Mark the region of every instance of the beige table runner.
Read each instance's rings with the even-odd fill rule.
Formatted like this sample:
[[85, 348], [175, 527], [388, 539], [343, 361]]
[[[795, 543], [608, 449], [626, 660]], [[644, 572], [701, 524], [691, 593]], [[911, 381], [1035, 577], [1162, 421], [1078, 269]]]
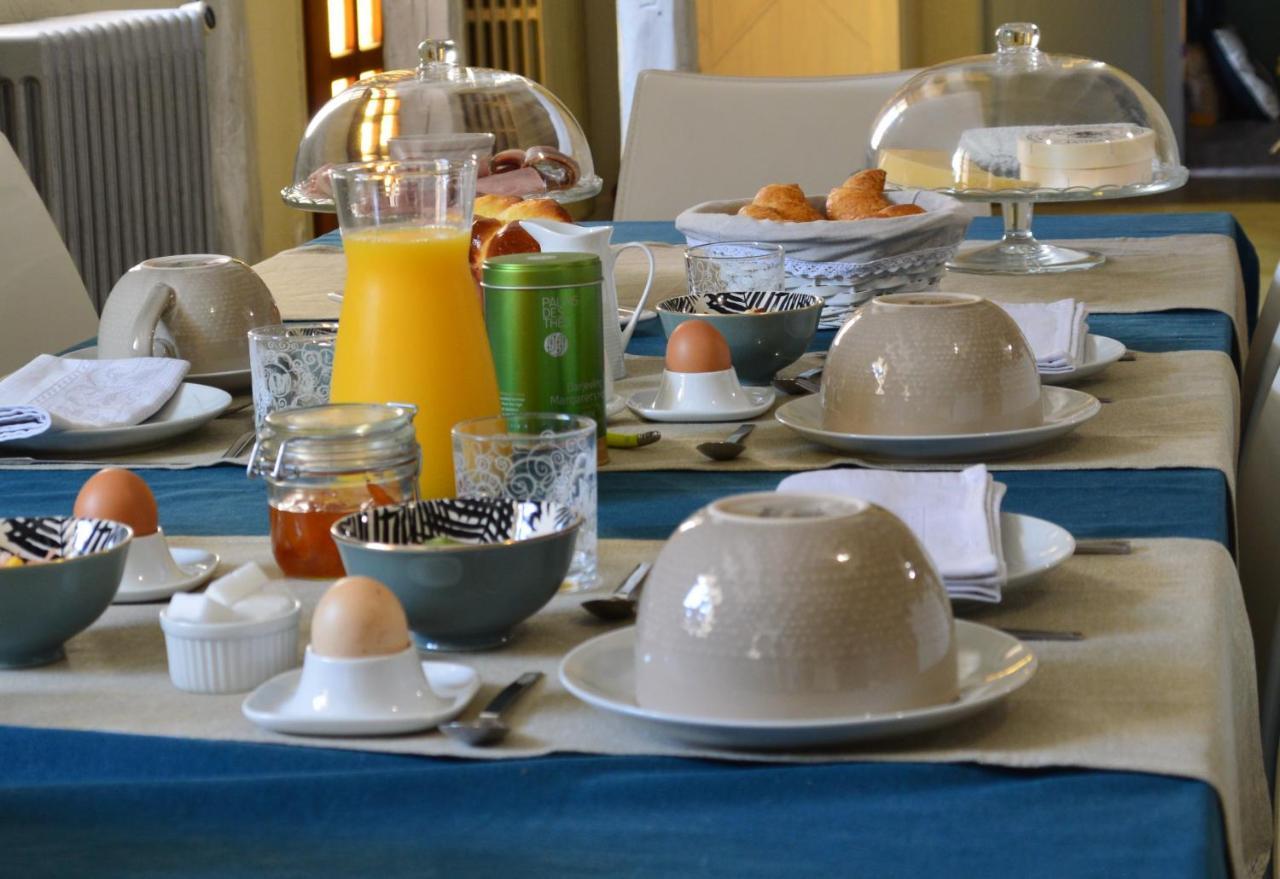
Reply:
[[[1069, 241], [1063, 243], [1100, 250], [1109, 256], [1104, 266], [1090, 271], [1028, 277], [945, 274], [940, 289], [973, 292], [1003, 301], [1050, 301], [1071, 296], [1085, 300], [1095, 312], [1155, 312], [1182, 308], [1218, 310], [1232, 317], [1244, 352], [1245, 307], [1243, 282], [1234, 242], [1222, 235], [1184, 235], [1145, 239], [1131, 238]], [[271, 290], [286, 320], [335, 319], [339, 308], [325, 294], [342, 289], [345, 279], [345, 256], [332, 246], [306, 246], [282, 252], [255, 266]], [[646, 306], [686, 292], [682, 246], [652, 244], [657, 266], [654, 285]], [[618, 256], [616, 273], [620, 306], [635, 306], [647, 274], [647, 262], [639, 250], [629, 249]]]
[[[1139, 353], [1133, 362], [1118, 362], [1094, 379], [1075, 385], [1081, 390], [1114, 401], [1104, 405], [1097, 416], [1070, 435], [1033, 448], [1017, 457], [987, 461], [994, 469], [1146, 469], [1188, 467], [1221, 470], [1234, 486], [1238, 419], [1238, 385], [1231, 359], [1218, 351], [1189, 351], [1157, 354]], [[656, 428], [664, 438], [658, 443], [637, 449], [611, 449], [608, 470], [726, 470], [793, 471], [825, 468], [839, 463], [883, 466], [812, 443], [776, 421], [770, 412], [759, 418], [744, 455], [730, 462], [712, 462], [697, 453], [694, 446], [709, 439], [723, 439], [735, 424], [675, 424], [643, 422], [629, 412], [609, 422], [611, 430], [622, 432]], [[617, 384], [617, 391], [625, 397], [641, 389], [655, 387], [661, 372], [660, 359], [632, 357], [627, 359], [628, 378]], [[899, 469], [916, 466], [938, 469], [963, 466], [894, 464]], [[809, 355], [789, 371], [795, 371], [818, 360]]]
[[[1236, 245], [1231, 238], [1214, 234], [1138, 238], [1074, 239], [1055, 243], [1103, 252], [1108, 260], [1101, 266], [1091, 270], [1024, 277], [945, 273], [938, 289], [972, 293], [1005, 302], [1043, 302], [1070, 297], [1084, 300], [1095, 313], [1154, 312], [1177, 309], [1213, 309], [1232, 317], [1242, 357], [1247, 351], [1247, 328], [1244, 286]], [[962, 245], [962, 251], [983, 246], [990, 242], [972, 242]]]
[[[122, 466], [134, 468], [189, 469], [224, 463], [248, 464], [248, 452], [232, 458], [227, 453], [254, 429], [254, 413], [251, 405], [214, 420], [196, 430], [156, 447], [134, 452], [91, 453], [88, 457], [66, 455], [57, 457], [35, 458], [19, 455], [7, 456], [0, 444], [0, 469], [81, 470], [98, 469], [105, 466]], [[233, 409], [248, 400], [244, 398], [233, 403]]]
[[[1230, 850], [1237, 877], [1260, 877], [1270, 842], [1270, 806], [1262, 767], [1251, 643], [1233, 562], [1219, 543], [1192, 540], [1136, 541], [1132, 556], [1075, 558], [1035, 583], [1007, 592], [1005, 605], [986, 611], [976, 620], [987, 624], [1084, 631], [1086, 640], [1072, 643], [1034, 642], [1041, 666], [1034, 680], [1003, 705], [957, 725], [907, 740], [874, 743], [853, 749], [791, 754], [731, 752], [692, 747], [581, 704], [562, 688], [556, 677], [559, 659], [573, 646], [608, 629], [578, 610], [579, 596], [563, 595], [521, 629], [513, 645], [501, 651], [453, 657], [476, 667], [486, 683], [477, 704], [523, 670], [541, 669], [548, 677], [515, 717], [516, 732], [500, 748], [470, 751], [434, 733], [371, 739], [290, 738], [260, 730], [241, 716], [239, 695], [195, 696], [178, 692], [169, 683], [157, 604], [112, 607], [92, 629], [68, 643], [68, 660], [42, 669], [0, 672], [0, 723], [5, 724], [487, 759], [526, 757], [556, 752], [662, 755], [776, 762], [891, 761], [968, 762], [1026, 768], [1059, 766], [1156, 773], [1203, 780], [1214, 787], [1222, 801]], [[223, 557], [222, 570], [250, 560], [271, 566], [267, 538], [176, 539], [175, 543], [217, 550]], [[659, 542], [610, 540], [601, 542], [602, 577], [611, 586], [637, 561], [656, 556]], [[302, 582], [297, 589], [307, 618], [324, 586]]]

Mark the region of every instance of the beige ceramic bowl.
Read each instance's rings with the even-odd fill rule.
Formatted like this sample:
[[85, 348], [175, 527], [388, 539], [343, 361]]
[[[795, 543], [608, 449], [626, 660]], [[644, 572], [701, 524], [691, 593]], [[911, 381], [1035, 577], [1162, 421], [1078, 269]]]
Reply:
[[830, 349], [822, 382], [823, 429], [854, 434], [896, 436], [975, 434], [1035, 427], [1042, 424], [1041, 387], [1033, 353], [1015, 322], [999, 306], [973, 295], [923, 292], [885, 295], [861, 306], [839, 332]]
[[859, 500], [828, 495], [759, 493], [723, 498], [698, 511], [677, 529], [655, 561], [640, 602], [636, 639], [636, 700], [642, 708], [678, 715], [750, 721], [827, 718], [904, 710], [948, 702], [956, 695], [956, 663], [951, 606], [936, 571], [908, 528], [887, 510]]

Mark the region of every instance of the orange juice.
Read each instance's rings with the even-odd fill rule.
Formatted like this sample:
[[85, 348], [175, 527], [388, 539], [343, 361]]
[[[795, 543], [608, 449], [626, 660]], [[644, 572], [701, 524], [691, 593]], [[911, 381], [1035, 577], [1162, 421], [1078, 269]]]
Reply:
[[380, 226], [343, 234], [348, 270], [336, 346], [330, 397], [333, 402], [411, 403], [419, 408], [414, 425], [423, 456], [420, 483], [423, 498], [451, 497], [455, 494], [450, 429], [462, 420], [499, 414], [500, 409], [496, 378], [477, 291], [468, 267], [469, 235], [463, 231], [440, 226]]

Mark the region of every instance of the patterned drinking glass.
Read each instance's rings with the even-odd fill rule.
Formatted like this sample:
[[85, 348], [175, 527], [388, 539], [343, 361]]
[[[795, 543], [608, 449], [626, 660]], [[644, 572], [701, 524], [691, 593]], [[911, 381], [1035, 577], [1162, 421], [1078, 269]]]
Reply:
[[338, 325], [334, 321], [263, 326], [248, 331], [256, 427], [260, 427], [268, 414], [279, 409], [328, 404], [333, 365], [334, 349]]
[[596, 425], [592, 419], [575, 415], [544, 413], [524, 413], [476, 419], [458, 423], [451, 432], [457, 493], [459, 497], [495, 497], [523, 501], [549, 501], [561, 504], [583, 518], [568, 579], [572, 591], [594, 588], [597, 581], [597, 470]]
[[706, 244], [685, 249], [685, 255], [688, 290], [689, 294], [712, 294], [728, 292], [781, 291], [785, 289], [785, 261], [783, 248], [778, 245], [759, 242], [736, 241]]

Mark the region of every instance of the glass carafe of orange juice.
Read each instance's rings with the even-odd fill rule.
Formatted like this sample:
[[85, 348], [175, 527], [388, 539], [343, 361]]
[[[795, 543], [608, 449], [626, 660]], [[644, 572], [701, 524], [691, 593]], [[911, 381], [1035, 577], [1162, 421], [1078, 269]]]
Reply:
[[347, 262], [347, 276], [336, 344], [330, 398], [332, 402], [409, 403], [418, 407], [415, 427], [422, 454], [420, 485], [423, 498], [448, 497], [455, 493], [450, 430], [459, 421], [498, 414], [500, 409], [495, 372], [483, 319], [482, 305], [469, 268], [470, 231], [476, 172], [475, 159], [460, 161], [439, 160], [367, 163], [341, 166], [332, 171], [333, 187]]

